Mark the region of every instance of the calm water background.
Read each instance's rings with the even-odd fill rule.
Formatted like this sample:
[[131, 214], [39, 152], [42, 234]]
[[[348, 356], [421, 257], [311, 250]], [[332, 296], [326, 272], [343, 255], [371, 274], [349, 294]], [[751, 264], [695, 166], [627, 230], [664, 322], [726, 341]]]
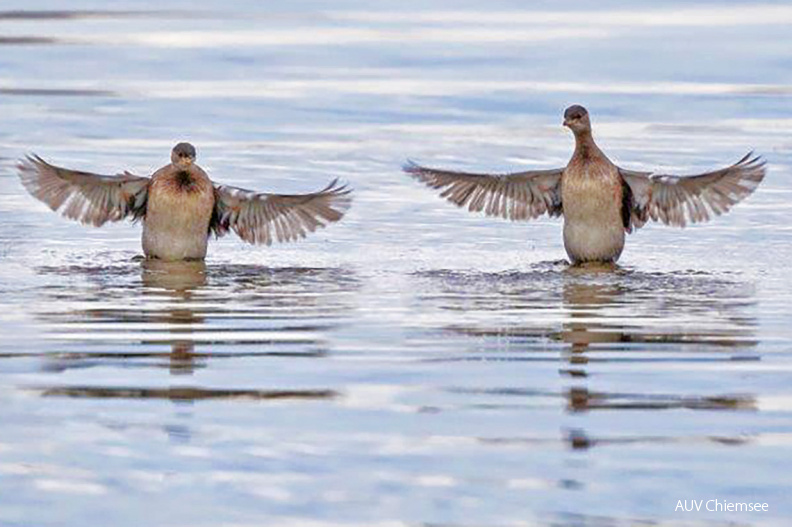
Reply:
[[[792, 197], [792, 6], [787, 3], [715, 2], [533, 2], [358, 2], [150, 2], [67, 2], [3, 0], [0, 17], [0, 526], [508, 525], [787, 525], [792, 513], [792, 308], [790, 201]], [[616, 162], [632, 168], [691, 173], [734, 161], [752, 148], [766, 157], [771, 172], [756, 194], [725, 218], [683, 230], [649, 226], [630, 237], [618, 272], [574, 272], [565, 265], [558, 220], [516, 224], [473, 216], [443, 202], [398, 171], [404, 159], [476, 171], [563, 166], [573, 141], [560, 124], [562, 110], [573, 102], [590, 107], [600, 143]], [[24, 193], [13, 170], [15, 159], [32, 150], [61, 165], [110, 173], [126, 169], [145, 175], [167, 162], [170, 147], [181, 139], [197, 144], [200, 163], [220, 182], [285, 193], [312, 190], [339, 176], [356, 187], [356, 203], [345, 220], [299, 244], [261, 249], [230, 238], [213, 242], [206, 265], [151, 266], [138, 260], [140, 227], [123, 224], [92, 230], [62, 220]], [[767, 513], [674, 513], [678, 500], [767, 501]]]

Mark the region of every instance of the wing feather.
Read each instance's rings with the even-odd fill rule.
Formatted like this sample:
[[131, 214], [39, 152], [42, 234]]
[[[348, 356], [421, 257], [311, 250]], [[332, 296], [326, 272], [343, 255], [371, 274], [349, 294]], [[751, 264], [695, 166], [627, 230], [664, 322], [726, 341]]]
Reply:
[[117, 221], [129, 217], [136, 220], [145, 215], [150, 178], [137, 176], [127, 172], [117, 175], [100, 175], [86, 172], [70, 170], [52, 165], [35, 155], [29, 155], [17, 165], [21, 182], [29, 193], [44, 203], [54, 211], [59, 212], [65, 217], [98, 227], [109, 221]]
[[729, 211], [735, 205], [754, 192], [766, 175], [766, 163], [762, 158], [750, 152], [736, 163], [727, 167], [698, 175], [686, 176], [665, 175], [633, 171], [619, 168], [619, 172], [630, 190], [630, 197], [624, 204], [629, 213], [629, 222], [625, 226], [629, 232], [640, 227], [650, 220], [659, 221], [668, 225], [683, 227], [689, 223], [703, 222]]
[[465, 207], [472, 212], [483, 212], [487, 215], [500, 217], [511, 220], [529, 220], [546, 213], [551, 216], [558, 216], [562, 214], [560, 182], [563, 169], [539, 170], [500, 175], [490, 174], [479, 174], [429, 168], [409, 162], [402, 168], [405, 172], [433, 189], [440, 190], [440, 196], [460, 207]]
[[297, 240], [330, 223], [340, 221], [351, 204], [351, 189], [339, 183], [336, 179], [323, 189], [315, 193], [289, 195], [281, 194], [259, 193], [235, 187], [223, 185], [215, 185], [215, 208], [210, 228], [217, 236], [222, 236], [232, 229], [241, 239], [249, 243], [271, 245], [273, 241], [284, 242]]

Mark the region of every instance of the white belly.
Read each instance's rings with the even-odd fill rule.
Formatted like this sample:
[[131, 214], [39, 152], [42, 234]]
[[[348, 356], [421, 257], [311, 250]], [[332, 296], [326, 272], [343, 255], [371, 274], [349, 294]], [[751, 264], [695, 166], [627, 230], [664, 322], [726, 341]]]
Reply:
[[142, 242], [144, 254], [149, 258], [154, 258], [171, 261], [197, 259], [202, 259], [206, 256], [208, 241], [207, 232], [200, 233], [192, 230], [149, 228], [144, 223]]
[[176, 201], [150, 193], [150, 195], [143, 227], [142, 244], [146, 257], [167, 260], [203, 259], [206, 255], [208, 242], [208, 231], [213, 205], [212, 195], [204, 196], [194, 195], [181, 198]]
[[590, 262], [615, 262], [619, 257], [624, 246], [625, 234], [621, 214], [621, 181], [617, 174], [607, 168], [600, 173], [580, 173], [575, 177], [562, 180], [562, 197], [564, 216], [564, 244], [566, 252], [573, 263]]
[[587, 222], [573, 221], [566, 220], [564, 224], [564, 247], [572, 263], [591, 262], [615, 262], [620, 256], [624, 246], [625, 232], [619, 223], [616, 227], [599, 225], [593, 225]]

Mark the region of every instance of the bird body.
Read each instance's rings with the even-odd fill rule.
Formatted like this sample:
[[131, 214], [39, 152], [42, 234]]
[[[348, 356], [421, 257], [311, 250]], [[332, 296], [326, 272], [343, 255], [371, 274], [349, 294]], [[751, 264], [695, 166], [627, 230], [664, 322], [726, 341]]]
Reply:
[[618, 260], [625, 245], [625, 235], [641, 227], [648, 221], [658, 221], [673, 226], [684, 227], [687, 223], [702, 222], [728, 211], [734, 205], [752, 193], [765, 177], [765, 162], [749, 153], [735, 164], [725, 168], [693, 176], [673, 176], [626, 170], [612, 163], [594, 142], [588, 112], [582, 106], [573, 105], [564, 112], [564, 125], [571, 129], [575, 137], [575, 151], [565, 168], [527, 171], [509, 174], [478, 174], [430, 168], [409, 163], [403, 168], [407, 173], [434, 189], [441, 191], [440, 195], [458, 206], [465, 206], [471, 211], [513, 220], [529, 220], [546, 213], [550, 216], [564, 216], [563, 239], [566, 252], [573, 264], [592, 262], [612, 263]]
[[219, 237], [233, 230], [245, 242], [270, 245], [274, 241], [293, 241], [342, 218], [351, 203], [350, 189], [335, 180], [318, 192], [294, 195], [263, 193], [213, 183], [205, 172], [195, 163], [196, 149], [188, 143], [178, 143], [171, 152], [171, 163], [158, 170], [149, 178], [128, 173], [112, 176], [70, 170], [52, 165], [37, 156], [30, 156], [18, 165], [19, 175], [24, 186], [32, 195], [68, 218], [98, 227], [106, 223], [127, 218], [143, 221], [142, 246], [146, 258], [166, 260], [202, 260], [206, 257], [209, 234], [213, 233]]
[[574, 157], [565, 169], [561, 182], [561, 195], [564, 206], [563, 224], [563, 239], [566, 253], [573, 262], [599, 261], [616, 261], [624, 248], [625, 236], [621, 215], [623, 186], [616, 167], [604, 156], [596, 161]]
[[181, 169], [170, 165], [154, 173], [150, 186], [146, 214], [143, 220], [142, 245], [144, 253], [147, 257], [165, 260], [199, 260], [205, 258], [207, 251], [211, 217], [215, 204], [214, 188], [209, 178], [201, 168], [194, 165]]

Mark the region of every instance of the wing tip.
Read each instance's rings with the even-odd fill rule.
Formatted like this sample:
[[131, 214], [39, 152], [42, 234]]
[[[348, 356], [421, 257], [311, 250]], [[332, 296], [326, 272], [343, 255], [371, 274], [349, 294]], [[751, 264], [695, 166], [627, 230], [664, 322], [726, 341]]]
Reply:
[[758, 165], [762, 166], [766, 165], [766, 160], [762, 156], [758, 154], [752, 149], [739, 160], [735, 165]]
[[28, 172], [37, 171], [38, 167], [43, 164], [46, 165], [46, 162], [44, 160], [34, 153], [28, 153], [22, 158], [17, 161], [16, 166], [17, 170], [21, 172]]
[[402, 170], [406, 172], [408, 172], [412, 170], [415, 170], [419, 166], [416, 162], [411, 159], [408, 158], [403, 162], [402, 166]]
[[402, 165], [401, 169], [405, 173], [413, 177], [419, 177], [424, 169], [422, 166], [410, 159], [407, 159]]
[[349, 184], [348, 182], [340, 180], [340, 178], [334, 178], [320, 193], [331, 195], [336, 203], [349, 202], [350, 204], [353, 198], [352, 194], [354, 190]]
[[332, 208], [337, 211], [342, 215], [346, 213], [350, 208], [354, 199], [352, 195], [352, 190], [350, 189], [342, 193], [334, 194], [332, 202]]
[[[324, 222], [321, 221], [312, 228], [307, 229], [309, 232], [313, 232], [317, 229], [326, 227], [328, 224], [340, 221], [345, 215], [351, 207], [353, 200], [353, 188], [349, 186], [348, 182], [335, 178], [331, 182], [321, 193], [328, 197], [329, 201], [325, 205], [334, 213], [323, 217]], [[307, 233], [303, 233], [293, 239], [286, 239], [281, 241], [294, 241], [306, 237]]]
[[42, 199], [37, 195], [42, 185], [46, 184], [50, 175], [44, 171], [51, 166], [39, 156], [34, 153], [28, 153], [16, 163], [17, 174], [23, 187], [32, 195], [38, 199]]
[[734, 166], [739, 168], [744, 171], [744, 177], [749, 181], [755, 183], [754, 188], [760, 183], [762, 182], [767, 172], [767, 161], [762, 156], [758, 154], [757, 155], [753, 149], [740, 159]]

